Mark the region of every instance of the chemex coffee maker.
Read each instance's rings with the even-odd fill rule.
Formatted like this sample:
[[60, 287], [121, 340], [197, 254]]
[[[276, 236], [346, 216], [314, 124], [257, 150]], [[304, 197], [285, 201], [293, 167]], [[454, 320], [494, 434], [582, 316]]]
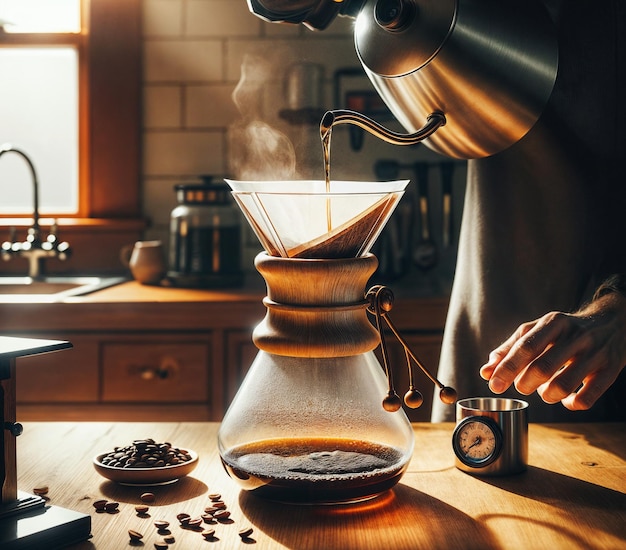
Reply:
[[[456, 392], [432, 377], [399, 336], [389, 318], [394, 296], [380, 284], [364, 291], [378, 263], [369, 250], [400, 199], [408, 182], [341, 182], [330, 179], [330, 143], [333, 126], [351, 123], [394, 145], [421, 143], [446, 156], [468, 159], [492, 156], [520, 140], [538, 120], [551, 94], [556, 79], [558, 56], [556, 37], [547, 12], [534, 0], [381, 0], [248, 0], [251, 11], [270, 22], [303, 23], [313, 29], [324, 29], [338, 14], [355, 18], [355, 46], [364, 69], [378, 93], [408, 133], [395, 133], [361, 114], [346, 110], [328, 111], [321, 119], [320, 132], [324, 155], [326, 181], [230, 182], [234, 197], [266, 250], [254, 262], [267, 284], [266, 317], [255, 329], [252, 337], [259, 351], [219, 428], [218, 447], [226, 471], [245, 489], [277, 501], [308, 503], [352, 503], [372, 498], [395, 485], [406, 470], [413, 451], [413, 432], [393, 386], [392, 369], [387, 365], [384, 331], [389, 328], [405, 348], [410, 374], [413, 360], [440, 389], [439, 398], [448, 405], [456, 401]], [[422, 394], [411, 384], [403, 399], [408, 407], [420, 406]], [[380, 344], [385, 369], [381, 367], [373, 352]]]

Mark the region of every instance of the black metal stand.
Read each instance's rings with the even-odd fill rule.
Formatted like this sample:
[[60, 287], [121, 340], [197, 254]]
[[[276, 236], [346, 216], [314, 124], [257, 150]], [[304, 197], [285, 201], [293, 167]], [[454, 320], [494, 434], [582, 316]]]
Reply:
[[54, 550], [88, 539], [91, 532], [91, 516], [54, 506], [47, 506], [45, 498], [17, 491], [16, 451], [15, 440], [22, 432], [22, 426], [16, 422], [15, 397], [15, 380], [14, 375], [16, 358], [66, 349], [72, 347], [71, 343], [62, 341], [30, 339], [24, 338], [0, 337], [0, 491], [2, 498], [0, 504], [0, 549], [5, 550], [39, 550], [43, 548]]
[[36, 550], [47, 549], [56, 550], [88, 539], [91, 535], [91, 517], [81, 513], [54, 506], [47, 506], [43, 498], [25, 493], [19, 492], [17, 502], [3, 504], [0, 510], [0, 549], [5, 550]]

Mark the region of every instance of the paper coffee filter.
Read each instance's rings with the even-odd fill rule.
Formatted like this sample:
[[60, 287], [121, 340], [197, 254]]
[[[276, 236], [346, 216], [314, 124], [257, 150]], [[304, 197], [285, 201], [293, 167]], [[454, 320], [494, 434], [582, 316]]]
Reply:
[[288, 181], [240, 181], [226, 180], [233, 192], [233, 196], [267, 252], [275, 256], [305, 258], [327, 258], [356, 257], [368, 252], [402, 196], [408, 180], [382, 182], [331, 181], [330, 192], [326, 193], [326, 182], [322, 180]]
[[[274, 194], [326, 194], [326, 182], [322, 180], [292, 180], [270, 181], [246, 181], [225, 179], [233, 192], [250, 192]], [[386, 193], [404, 191], [410, 180], [399, 180], [379, 182], [347, 181], [331, 180], [329, 194], [353, 194]]]

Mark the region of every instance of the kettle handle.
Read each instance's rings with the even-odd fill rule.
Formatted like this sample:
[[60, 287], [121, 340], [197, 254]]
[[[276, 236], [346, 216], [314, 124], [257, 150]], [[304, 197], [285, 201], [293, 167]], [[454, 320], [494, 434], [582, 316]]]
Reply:
[[432, 135], [438, 128], [446, 124], [446, 119], [444, 113], [437, 111], [432, 113], [427, 117], [427, 121], [423, 127], [411, 134], [402, 134], [389, 130], [363, 114], [349, 110], [332, 110], [325, 113], [320, 123], [320, 135], [323, 140], [331, 131], [333, 126], [341, 124], [352, 124], [393, 145], [413, 145], [418, 143]]

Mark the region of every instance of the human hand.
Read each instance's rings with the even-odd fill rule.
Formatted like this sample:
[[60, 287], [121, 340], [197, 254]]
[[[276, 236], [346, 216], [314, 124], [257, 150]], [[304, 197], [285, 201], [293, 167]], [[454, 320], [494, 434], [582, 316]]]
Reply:
[[502, 344], [490, 353], [488, 362], [480, 368], [480, 375], [489, 382], [490, 389], [495, 393], [502, 393], [514, 383], [517, 390], [526, 396], [536, 391], [546, 403], [561, 403], [569, 410], [588, 410], [614, 382], [626, 364], [626, 297], [615, 291], [596, 299], [580, 311], [572, 314], [551, 312], [536, 320], [523, 324]]

